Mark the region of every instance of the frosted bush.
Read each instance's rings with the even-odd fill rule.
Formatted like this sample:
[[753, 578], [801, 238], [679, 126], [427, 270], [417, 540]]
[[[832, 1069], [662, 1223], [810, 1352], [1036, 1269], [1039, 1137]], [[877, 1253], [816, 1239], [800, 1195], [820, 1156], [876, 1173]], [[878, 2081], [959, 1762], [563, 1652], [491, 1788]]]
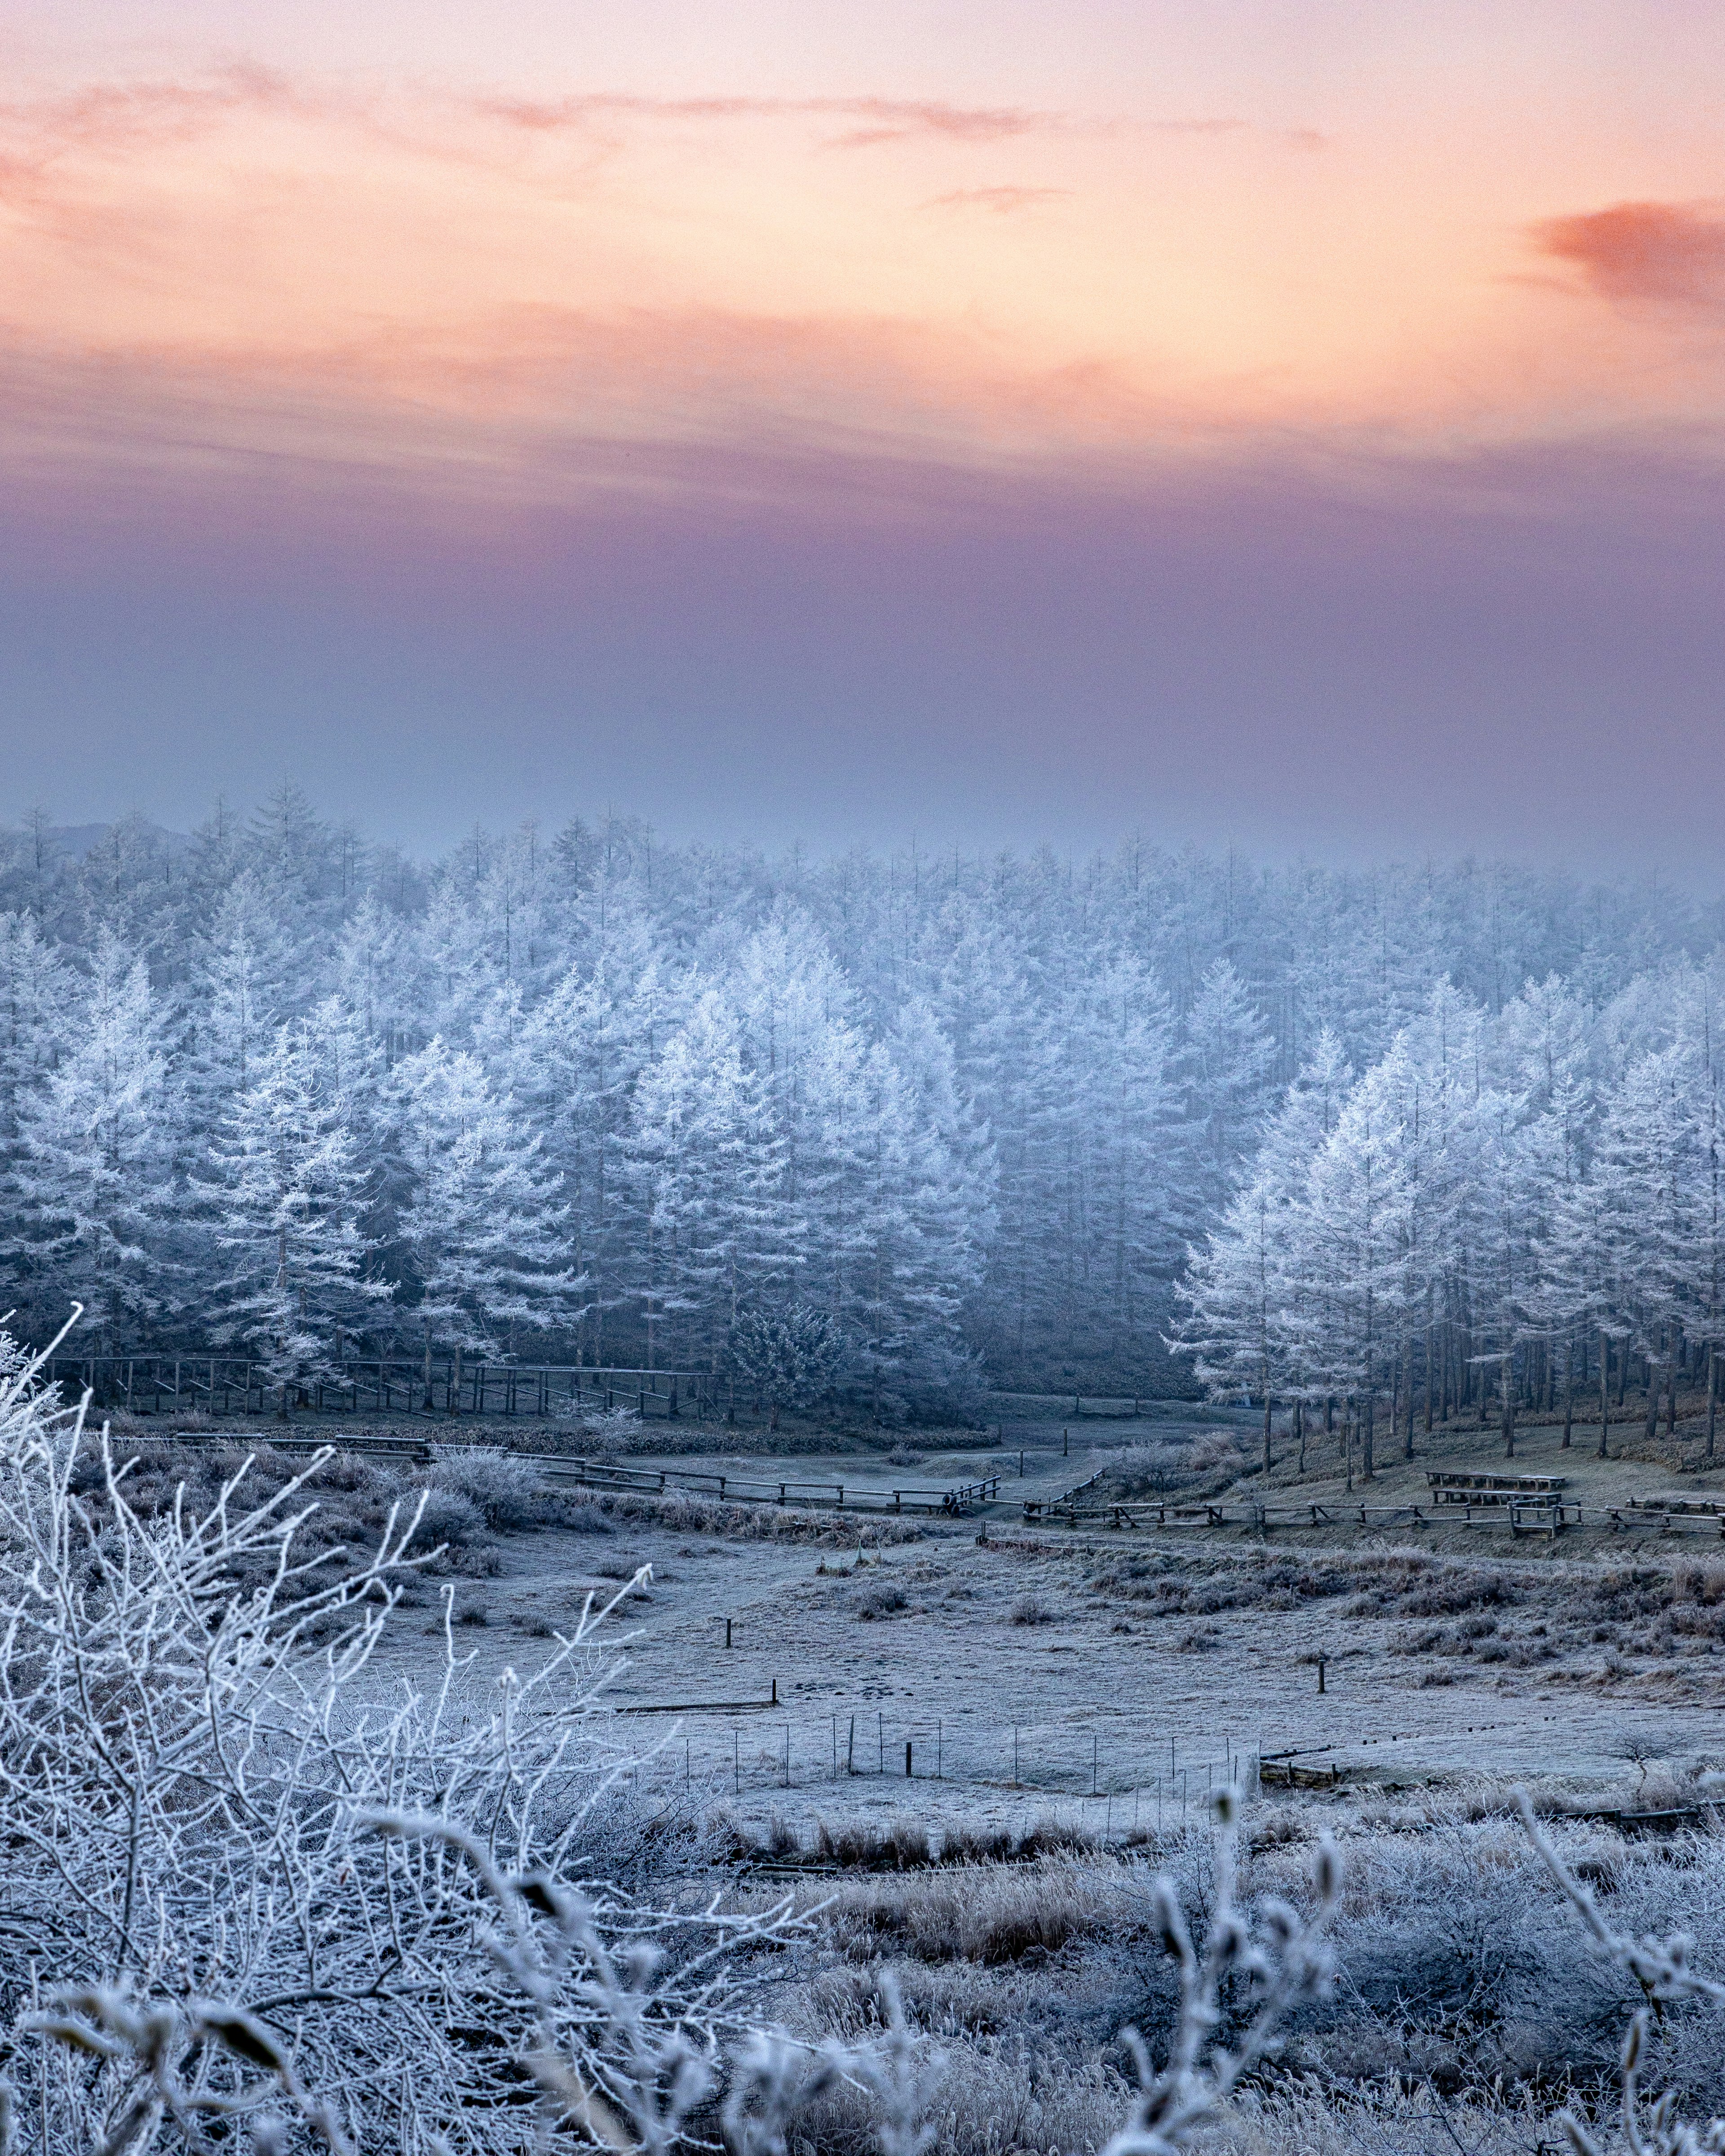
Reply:
[[[629, 2121], [619, 2145], [666, 2148], [751, 2021], [737, 1949], [784, 1935], [784, 1911], [735, 1919], [711, 1907], [663, 1910], [609, 1886], [622, 1769], [593, 1708], [600, 1676], [594, 1601], [537, 1671], [477, 1689], [446, 1620], [444, 1671], [428, 1693], [373, 1679], [370, 1668], [410, 1570], [416, 1500], [395, 1506], [371, 1555], [299, 1554], [306, 1471], [256, 1505], [235, 1472], [202, 1511], [184, 1501], [146, 1517], [132, 1509], [112, 1450], [32, 1391], [28, 1370], [0, 1386], [0, 1829], [8, 1849], [7, 1922], [0, 1927], [0, 2056], [7, 2064], [3, 2128], [47, 2156], [108, 2149], [313, 2147], [408, 2156], [527, 2149], [562, 2128]], [[675, 1840], [675, 1817], [657, 1822], [661, 1866]], [[80, 1495], [78, 1468], [93, 1451], [100, 1477]]]
[[505, 1532], [532, 1524], [540, 1512], [541, 1471], [535, 1461], [492, 1447], [437, 1447], [428, 1479], [433, 1491], [454, 1493], [469, 1501], [491, 1529]]
[[622, 1404], [606, 1409], [580, 1409], [578, 1405], [565, 1410], [565, 1419], [574, 1420], [583, 1438], [601, 1451], [629, 1451], [634, 1450], [641, 1437], [644, 1425], [638, 1409]]
[[434, 1552], [444, 1548], [463, 1548], [471, 1544], [484, 1533], [484, 1517], [470, 1498], [456, 1490], [433, 1486], [423, 1493], [423, 1501], [415, 1507], [416, 1523], [408, 1540], [408, 1548], [416, 1553]]

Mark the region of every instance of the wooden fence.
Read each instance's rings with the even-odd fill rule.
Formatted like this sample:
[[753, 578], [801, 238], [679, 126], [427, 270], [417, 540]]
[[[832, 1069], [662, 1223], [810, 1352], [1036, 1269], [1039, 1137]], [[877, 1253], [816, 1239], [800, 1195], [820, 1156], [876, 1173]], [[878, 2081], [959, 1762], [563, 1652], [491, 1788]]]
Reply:
[[[449, 1357], [416, 1356], [343, 1358], [333, 1366], [334, 1376], [297, 1390], [291, 1404], [318, 1413], [548, 1419], [566, 1414], [627, 1406], [645, 1419], [713, 1418], [731, 1404], [728, 1389], [710, 1373], [488, 1362]], [[279, 1389], [266, 1383], [259, 1363], [244, 1357], [205, 1354], [58, 1357], [50, 1359], [45, 1374], [73, 1399], [88, 1391], [97, 1405], [151, 1414], [198, 1411], [213, 1416], [267, 1414], [279, 1404]]]
[[1023, 1504], [1027, 1522], [1113, 1530], [1243, 1527], [1258, 1529], [1316, 1528], [1329, 1526], [1507, 1528], [1512, 1536], [1553, 1536], [1568, 1529], [1585, 1527], [1626, 1533], [1695, 1534], [1725, 1537], [1725, 1501], [1630, 1497], [1612, 1505], [1538, 1496], [1507, 1502], [1497, 1492], [1470, 1503], [1373, 1505], [1362, 1501], [1340, 1500], [1276, 1505], [1253, 1501], [1161, 1499], [1081, 1504], [1076, 1496]]
[[679, 1469], [631, 1469], [579, 1457], [557, 1455], [542, 1463], [546, 1480], [552, 1484], [578, 1485], [599, 1490], [666, 1494], [678, 1491], [713, 1496], [720, 1501], [856, 1512], [962, 1515], [999, 1499], [1000, 1478], [998, 1475], [954, 1486], [899, 1486], [888, 1490], [859, 1488], [841, 1483], [737, 1476], [717, 1471]]

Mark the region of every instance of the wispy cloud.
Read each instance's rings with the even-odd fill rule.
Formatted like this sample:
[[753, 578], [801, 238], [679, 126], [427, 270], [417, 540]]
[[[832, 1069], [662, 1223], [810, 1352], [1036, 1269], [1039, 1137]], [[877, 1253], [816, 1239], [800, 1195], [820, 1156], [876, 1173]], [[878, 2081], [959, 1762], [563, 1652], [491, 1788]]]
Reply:
[[1013, 106], [973, 106], [934, 100], [898, 100], [879, 96], [791, 99], [737, 95], [670, 99], [603, 91], [551, 100], [480, 98], [471, 100], [474, 113], [535, 134], [555, 133], [608, 119], [631, 118], [665, 121], [702, 122], [800, 118], [861, 123], [834, 139], [834, 146], [859, 147], [922, 136], [964, 142], [992, 142], [1043, 132], [1067, 131], [1073, 124], [1057, 113]]
[[933, 198], [924, 208], [977, 208], [1004, 215], [1016, 213], [1050, 201], [1070, 198], [1075, 191], [1067, 187], [998, 185], [957, 189]]
[[1725, 221], [1717, 204], [1625, 202], [1599, 211], [1545, 220], [1532, 228], [1535, 244], [1547, 257], [1578, 266], [1595, 293], [1609, 299], [1717, 306], [1725, 303]]

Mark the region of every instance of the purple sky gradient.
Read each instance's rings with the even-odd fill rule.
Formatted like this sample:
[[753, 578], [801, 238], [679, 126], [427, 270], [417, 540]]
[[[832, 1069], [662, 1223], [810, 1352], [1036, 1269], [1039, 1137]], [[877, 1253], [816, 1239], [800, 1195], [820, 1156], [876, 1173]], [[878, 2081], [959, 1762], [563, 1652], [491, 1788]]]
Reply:
[[1715, 889], [1725, 790], [1721, 501], [1707, 475], [1623, 454], [1521, 452], [1409, 484], [1398, 473], [1346, 489], [1286, 472], [1137, 492], [885, 473], [870, 490], [851, 468], [754, 508], [685, 487], [669, 502], [449, 520], [408, 499], [304, 500], [238, 485], [224, 498], [135, 491], [122, 506], [13, 500], [0, 526], [0, 698], [22, 718], [10, 759], [13, 800], [80, 820], [132, 807], [183, 828], [221, 791], [243, 802], [286, 775], [390, 837], [435, 845], [470, 825], [619, 808], [647, 815], [669, 834], [839, 845], [909, 835], [1086, 846], [1126, 834], [1359, 859], [1436, 850], [1502, 851], [1600, 870], [1666, 870]]
[[370, 830], [429, 849], [470, 828], [617, 808], [680, 836], [1091, 846], [1126, 834], [1356, 860], [1471, 850], [1720, 884], [1725, 636], [1725, 45], [1699, 0], [1436, 0], [1417, 10], [1340, 0], [1085, 0], [814, 9], [784, 0], [503, 0], [482, 15], [455, 0], [15, 0], [0, 43], [0, 736], [10, 807], [80, 823], [135, 808], [177, 828], [290, 778]]

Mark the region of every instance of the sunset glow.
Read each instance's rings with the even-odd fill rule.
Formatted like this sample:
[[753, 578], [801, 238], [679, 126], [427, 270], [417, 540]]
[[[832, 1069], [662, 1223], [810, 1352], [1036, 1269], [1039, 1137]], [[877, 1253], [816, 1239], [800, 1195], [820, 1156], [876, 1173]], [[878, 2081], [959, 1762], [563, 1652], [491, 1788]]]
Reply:
[[[137, 721], [237, 696], [255, 724], [213, 728], [241, 787], [272, 757], [275, 727], [393, 740], [378, 697], [442, 726], [459, 762], [476, 681], [525, 771], [564, 753], [588, 785], [633, 786], [644, 738], [679, 773], [819, 724], [870, 758], [905, 728], [931, 798], [1011, 721], [1085, 793], [1060, 815], [1204, 817], [1218, 727], [1287, 726], [1253, 770], [1301, 767], [1302, 711], [1338, 708], [1373, 748], [1497, 723], [1504, 698], [1605, 732], [1636, 713], [1707, 709], [1716, 608], [1686, 599], [1706, 549], [1665, 562], [1671, 533], [1712, 511], [1725, 415], [1725, 49], [1701, 6], [1380, 8], [1312, 3], [915, 10], [507, 6], [485, 22], [456, 7], [103, 0], [71, 14], [32, 3], [12, 16], [0, 134], [0, 426], [18, 621], [8, 690], [98, 727], [116, 784], [151, 798]], [[997, 762], [1014, 829], [1050, 802], [1017, 746]], [[787, 829], [826, 798], [833, 764], [785, 762]], [[1596, 583], [1636, 614], [1599, 660]], [[1365, 764], [1351, 751], [1314, 812], [1332, 817]], [[1254, 830], [1270, 811], [1235, 793], [1229, 814]], [[1063, 758], [1080, 708], [1090, 762]]]
[[1680, 131], [1649, 155], [1578, 67], [1528, 111], [1490, 81], [1496, 33], [1475, 23], [1471, 103], [1449, 95], [1469, 59], [1460, 20], [1453, 50], [1393, 53], [1358, 25], [1336, 80], [1283, 85], [1273, 105], [1248, 70], [1157, 98], [1126, 73], [1114, 100], [1055, 77], [1039, 102], [908, 95], [887, 66], [866, 85], [814, 69], [798, 95], [751, 86], [747, 51], [698, 95], [621, 75], [590, 39], [556, 69], [454, 86], [432, 72], [282, 66], [267, 49], [179, 69], [122, 65], [100, 40], [15, 82], [5, 113], [0, 265], [13, 448], [50, 458], [185, 461], [286, 454], [331, 473], [381, 468], [456, 492], [475, 485], [562, 495], [598, 476], [588, 454], [623, 443], [957, 464], [1074, 459], [1117, 463], [1291, 446], [1421, 455], [1553, 435], [1673, 430], [1710, 449], [1718, 418], [1725, 254], [1715, 144]]

